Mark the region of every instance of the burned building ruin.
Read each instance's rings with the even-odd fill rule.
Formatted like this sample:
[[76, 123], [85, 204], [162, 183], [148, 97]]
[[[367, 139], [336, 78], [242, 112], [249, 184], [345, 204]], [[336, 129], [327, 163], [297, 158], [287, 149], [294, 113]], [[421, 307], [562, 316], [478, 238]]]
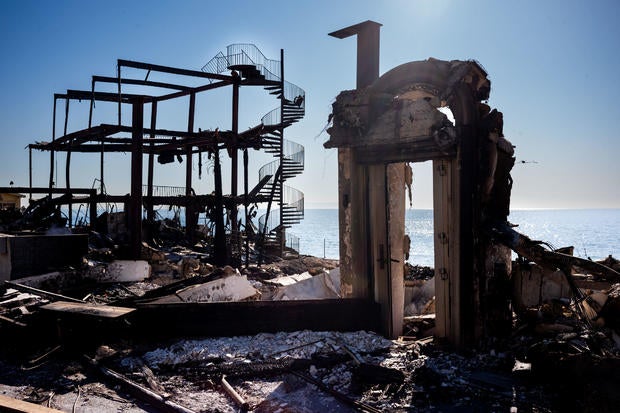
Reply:
[[501, 337], [510, 333], [512, 326], [511, 288], [512, 252], [546, 268], [559, 269], [571, 291], [577, 311], [583, 315], [584, 295], [576, 285], [571, 274], [573, 264], [617, 279], [618, 274], [605, 266], [558, 251], [546, 250], [542, 241], [534, 241], [516, 231], [508, 220], [512, 182], [510, 172], [515, 162], [513, 145], [503, 135], [503, 114], [487, 104], [491, 85], [484, 68], [476, 61], [447, 61], [435, 59], [405, 63], [379, 76], [379, 23], [368, 21], [330, 33], [335, 38], [357, 37], [357, 89], [340, 92], [333, 106], [329, 139], [323, 146], [338, 149], [341, 293], [343, 297], [366, 297], [380, 304], [380, 322], [383, 334], [394, 338], [402, 334], [404, 289], [403, 266], [407, 245], [404, 230], [406, 185], [411, 185], [410, 162], [433, 161], [433, 186], [435, 281], [435, 335], [457, 346], [472, 347], [483, 337]]
[[[379, 24], [368, 21], [330, 34], [339, 38], [358, 35], [358, 74], [356, 90], [341, 92], [333, 106], [333, 122], [326, 148], [338, 148], [339, 184], [340, 255], [343, 294], [350, 296], [373, 296], [382, 306], [382, 321], [389, 336], [401, 335], [403, 314], [403, 258], [406, 162], [433, 161], [437, 336], [448, 338], [456, 344], [472, 344], [488, 320], [484, 319], [489, 279], [506, 277], [510, 270], [510, 250], [493, 242], [482, 230], [485, 219], [507, 219], [511, 183], [509, 173], [514, 161], [512, 145], [503, 137], [501, 113], [483, 104], [489, 97], [490, 83], [483, 68], [474, 61], [443, 61], [434, 59], [403, 64], [378, 77]], [[438, 108], [449, 107], [454, 117], [454, 125]]]
[[[302, 118], [305, 113], [305, 91], [284, 79], [284, 53], [281, 49], [279, 60], [268, 59], [254, 44], [234, 44], [217, 54], [199, 71], [118, 59], [116, 76], [93, 76], [90, 90], [70, 90], [54, 96], [52, 136], [50, 141], [30, 144], [30, 187], [3, 188], [1, 192], [29, 194], [31, 204], [24, 214], [27, 219], [16, 223], [14, 230], [39, 227], [48, 216], [58, 215], [60, 205], [66, 205], [68, 216], [59, 224], [70, 228], [77, 224], [73, 204], [91, 205], [84, 216], [91, 229], [106, 231], [107, 223], [103, 222], [97, 227], [97, 205], [124, 204], [121, 220], [128, 234], [125, 255], [135, 259], [139, 258], [143, 240], [153, 239], [154, 208], [163, 205], [185, 208], [185, 235], [190, 243], [196, 239], [199, 213], [205, 213], [212, 228], [214, 262], [220, 265], [228, 264], [241, 265], [248, 262], [252, 243], [261, 251], [269, 250], [280, 256], [287, 248], [298, 249], [298, 239], [286, 230], [303, 219], [304, 199], [301, 191], [286, 185], [286, 181], [301, 173], [304, 168], [304, 146], [285, 138], [285, 129]], [[213, 129], [200, 128], [203, 120], [196, 117], [196, 99], [199, 94], [228, 87], [232, 92], [231, 125], [220, 125]], [[248, 87], [262, 88], [280, 104], [256, 121], [256, 125], [244, 131], [239, 130], [239, 90]], [[106, 156], [112, 153], [129, 153], [131, 160], [130, 193], [121, 195], [108, 193], [106, 187]], [[73, 154], [99, 153], [99, 176], [92, 188], [77, 188], [71, 185]], [[187, 129], [169, 130], [158, 127], [158, 107], [167, 101], [188, 102], [186, 109]], [[172, 163], [176, 160], [185, 163], [185, 181], [182, 186], [158, 186], [154, 178], [155, 161], [160, 164]], [[50, 162], [48, 187], [33, 187], [33, 150], [49, 152]], [[211, 193], [196, 193], [193, 187], [196, 163], [202, 175], [205, 154], [212, 163], [215, 186]], [[68, 130], [71, 101], [90, 102], [87, 127], [76, 131]], [[249, 153], [251, 149], [272, 155], [275, 159], [259, 169], [256, 186], [250, 186]], [[115, 105], [117, 118], [97, 125], [93, 124], [93, 113], [100, 102]], [[224, 153], [230, 158], [230, 194], [223, 193], [221, 160]], [[65, 188], [56, 183], [57, 153], [66, 153]], [[148, 80], [158, 75], [181, 80], [176, 83]], [[58, 137], [57, 113], [64, 112], [64, 126]], [[266, 213], [255, 220], [258, 204], [266, 206]], [[123, 114], [132, 111], [130, 124], [122, 124]], [[140, 93], [126, 93], [128, 87], [140, 88]], [[34, 201], [33, 194], [44, 194], [43, 198]], [[140, 73], [130, 77], [125, 72]], [[142, 178], [146, 169], [146, 183]]]

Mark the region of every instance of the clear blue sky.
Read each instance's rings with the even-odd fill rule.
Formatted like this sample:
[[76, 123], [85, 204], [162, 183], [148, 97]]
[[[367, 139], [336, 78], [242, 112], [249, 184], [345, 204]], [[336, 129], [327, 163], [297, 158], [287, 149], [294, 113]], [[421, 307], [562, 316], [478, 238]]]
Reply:
[[[337, 198], [336, 151], [323, 149], [326, 133], [321, 134], [337, 92], [355, 87], [355, 40], [329, 38], [326, 33], [369, 19], [381, 22], [381, 74], [402, 63], [434, 57], [441, 59], [476, 59], [485, 67], [492, 82], [490, 105], [504, 113], [505, 134], [516, 146], [517, 160], [537, 161], [514, 166], [513, 208], [548, 208], [620, 207], [620, 164], [617, 159], [620, 148], [618, 127], [620, 86], [620, 3], [616, 1], [489, 1], [441, 0], [380, 1], [235, 1], [106, 1], [4, 1], [0, 15], [2, 63], [0, 67], [0, 185], [28, 185], [28, 143], [51, 138], [53, 94], [70, 89], [89, 89], [91, 74], [115, 76], [116, 59], [121, 58], [199, 70], [211, 57], [231, 43], [255, 43], [267, 57], [278, 58], [281, 47], [285, 52], [285, 78], [305, 89], [307, 96], [307, 117], [287, 131], [287, 137], [306, 146], [306, 172], [289, 183], [305, 192], [307, 206], [335, 206]], [[227, 91], [200, 99], [196, 127], [230, 129], [228, 110], [231, 94]], [[255, 91], [241, 92], [241, 130], [258, 124], [262, 115], [278, 104]], [[116, 155], [105, 167], [109, 193], [128, 192], [129, 156]], [[72, 186], [91, 186], [98, 173], [96, 156], [75, 155]], [[427, 164], [414, 168], [414, 208], [431, 206], [431, 178]], [[156, 182], [163, 185], [184, 185], [184, 164], [157, 166]], [[185, 128], [184, 103], [162, 110], [162, 126]], [[35, 186], [47, 184], [48, 153], [34, 152]], [[71, 103], [72, 115], [69, 130], [86, 127], [85, 104]], [[95, 123], [115, 121], [103, 103], [97, 106]], [[211, 175], [195, 180], [199, 193], [213, 191]], [[251, 184], [257, 181], [257, 168], [269, 159], [252, 156]], [[64, 164], [60, 155], [58, 185], [64, 186]], [[57, 130], [62, 132], [62, 116]]]

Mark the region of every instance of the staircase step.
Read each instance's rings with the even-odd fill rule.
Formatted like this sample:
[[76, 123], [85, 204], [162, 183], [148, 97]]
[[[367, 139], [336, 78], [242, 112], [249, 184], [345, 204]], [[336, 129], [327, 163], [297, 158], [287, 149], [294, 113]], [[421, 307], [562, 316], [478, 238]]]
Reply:
[[300, 218], [304, 216], [304, 215], [303, 211], [300, 211], [295, 208], [291, 208], [293, 209], [284, 209], [283, 212], [283, 216], [291, 218]]

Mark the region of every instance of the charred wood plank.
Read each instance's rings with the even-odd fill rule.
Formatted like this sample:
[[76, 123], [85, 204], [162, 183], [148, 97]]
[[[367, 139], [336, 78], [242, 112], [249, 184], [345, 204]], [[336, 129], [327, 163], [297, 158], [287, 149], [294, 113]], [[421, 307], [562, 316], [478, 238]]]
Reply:
[[70, 313], [94, 317], [101, 318], [116, 318], [125, 316], [136, 310], [131, 308], [103, 305], [96, 305], [88, 303], [82, 303], [59, 301], [41, 306], [41, 309], [48, 311], [52, 311], [62, 313]]
[[9, 281], [4, 281], [4, 284], [9, 287], [23, 292], [27, 292], [36, 295], [52, 300], [57, 300], [83, 304], [84, 302], [81, 300], [59, 294], [54, 293], [21, 284]]
[[228, 81], [232, 81], [233, 77], [229, 75], [214, 74], [205, 72], [178, 68], [154, 64], [142, 62], [118, 59], [118, 65], [122, 67], [129, 67], [146, 70], [188, 76]]
[[291, 373], [314, 385], [319, 389], [333, 396], [338, 400], [363, 412], [376, 413], [380, 413], [383, 411], [381, 410], [362, 402], [357, 401], [338, 391], [324, 384], [323, 382], [308, 375], [297, 371], [291, 371]]
[[239, 394], [228, 382], [223, 375], [221, 379], [221, 384], [223, 388], [226, 392], [243, 411], [247, 411], [249, 409], [249, 405]]
[[[72, 100], [84, 100], [88, 101], [92, 100], [109, 102], [113, 102], [115, 103], [119, 101], [119, 96], [117, 93], [103, 92], [96, 92], [84, 90], [67, 90], [67, 92], [64, 96], [64, 98]], [[153, 98], [152, 96], [135, 94], [127, 94], [125, 93], [121, 95], [121, 103], [131, 103], [136, 98], [143, 98], [146, 102], [150, 102]]]
[[[123, 84], [138, 85], [147, 86], [170, 89], [174, 89], [182, 91], [188, 91], [192, 89], [192, 87], [161, 82], [150, 81], [146, 80], [138, 79], [133, 79], [121, 78], [120, 82]], [[118, 78], [115, 77], [99, 76], [96, 75], [92, 77], [93, 82], [112, 83], [118, 83]], [[117, 97], [118, 100], [118, 94]]]
[[163, 101], [185, 96], [186, 96], [192, 93], [197, 93], [217, 88], [229, 85], [233, 83], [230, 79], [225, 81], [215, 82], [207, 85], [201, 86], [184, 91], [176, 92], [165, 95], [160, 96], [156, 98], [156, 101]]
[[194, 411], [164, 398], [163, 396], [132, 381], [121, 374], [102, 365], [101, 365], [96, 361], [85, 355], [82, 357], [88, 365], [96, 368], [102, 375], [120, 385], [133, 395], [138, 398], [156, 407], [157, 410], [175, 413], [194, 413]]
[[268, 301], [228, 302], [204, 303], [172, 303], [160, 304], [136, 303], [137, 311], [132, 314], [132, 323], [138, 334], [166, 336], [184, 334], [190, 335], [227, 336], [256, 334], [262, 332], [294, 331], [306, 329], [317, 331], [353, 331], [362, 330], [377, 331], [379, 308], [377, 303], [364, 299], [329, 299], [325, 300]]
[[[37, 188], [35, 187], [31, 188], [25, 187], [0, 187], [0, 193], [19, 193], [30, 192], [38, 194], [46, 194], [50, 193], [57, 194], [65, 194], [67, 191], [67, 189], [54, 187], [55, 188], [41, 187]], [[96, 190], [89, 188], [71, 188], [71, 192], [75, 194], [91, 194], [96, 193]]]
[[17, 321], [5, 316], [1, 315], [0, 316], [0, 321], [8, 323], [15, 326], [22, 327], [27, 327], [27, 324]]
[[4, 395], [0, 395], [0, 411], [4, 412], [25, 413], [63, 413], [59, 410], [50, 408], [24, 401], [12, 398]]

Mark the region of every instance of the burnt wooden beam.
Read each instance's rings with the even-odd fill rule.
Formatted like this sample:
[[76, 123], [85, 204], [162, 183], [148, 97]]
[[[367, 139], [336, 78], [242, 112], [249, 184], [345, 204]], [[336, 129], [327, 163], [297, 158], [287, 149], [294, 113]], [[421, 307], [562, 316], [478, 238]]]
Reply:
[[[51, 188], [45, 187], [0, 187], [0, 193], [15, 193], [30, 192], [36, 194], [46, 194], [50, 193], [57, 194], [64, 194], [68, 192], [68, 190], [64, 188], [59, 188], [55, 187]], [[71, 192], [75, 194], [90, 194], [97, 191], [90, 188], [71, 188]]]
[[[131, 126], [103, 124], [96, 126], [69, 133], [48, 143], [31, 144], [29, 147], [41, 150], [58, 150], [68, 142], [72, 141], [78, 143], [71, 146], [74, 148], [87, 141], [95, 141], [100, 142], [105, 138], [120, 132], [133, 133]], [[216, 135], [216, 131], [204, 131], [198, 132], [178, 131], [162, 129], [155, 129], [143, 128], [144, 133], [153, 136], [166, 136], [184, 138], [192, 138], [197, 139], [204, 138], [208, 139]], [[180, 140], [178, 142], [183, 144], [177, 146], [201, 144], [199, 143]], [[161, 140], [152, 140], [153, 143], [171, 143], [171, 140]], [[222, 136], [226, 138], [230, 135], [230, 132], [217, 132]], [[123, 138], [108, 138], [111, 139], [125, 139]], [[123, 141], [111, 141], [109, 142], [125, 142]]]
[[50, 300], [56, 300], [68, 302], [81, 303], [85, 301], [55, 293], [21, 284], [13, 281], [4, 281], [3, 285], [16, 290], [33, 294], [46, 298]]
[[[92, 101], [90, 100], [119, 103], [119, 94], [107, 92], [95, 92], [84, 90], [67, 90], [66, 94], [55, 94], [55, 98], [60, 99]], [[133, 99], [140, 97], [144, 98], [145, 102], [150, 102], [153, 98], [153, 96], [133, 94], [121, 94], [120, 99], [121, 103], [131, 103]]]
[[[53, 149], [50, 152], [49, 187], [51, 189], [54, 185], [54, 180], [55, 164], [54, 160], [55, 156]], [[55, 140], [56, 126], [56, 116], [57, 100], [58, 99], [54, 98], [53, 103], [53, 110], [52, 133], [52, 142], [56, 141]], [[50, 194], [51, 196], [51, 191]]]
[[[54, 150], [57, 152], [62, 152], [66, 151], [71, 150], [71, 152], [84, 153], [101, 153], [101, 143], [95, 144], [81, 144], [72, 146], [71, 148], [67, 145], [58, 146], [52, 149], [47, 145], [44, 144], [42, 145], [33, 144], [28, 147], [38, 150]], [[131, 151], [131, 143], [111, 143], [105, 146], [105, 152], [127, 152]]]
[[[184, 155], [187, 153], [184, 148], [190, 145], [199, 149], [192, 149], [192, 153], [198, 153], [206, 150], [211, 151], [216, 150], [217, 142], [203, 139], [185, 142], [173, 143], [166, 142], [160, 145], [151, 146], [149, 142], [143, 142], [142, 151], [145, 154], [158, 154], [164, 152], [174, 152], [175, 154]], [[101, 143], [83, 143], [79, 145], [73, 145], [70, 150], [79, 153], [101, 153]], [[105, 152], [131, 152], [131, 142], [125, 142], [124, 139], [121, 143], [110, 142], [105, 145]], [[30, 144], [29, 148], [40, 150], [51, 150], [47, 145]], [[56, 147], [54, 151], [61, 152], [69, 150], [68, 145]]]
[[[123, 84], [136, 85], [154, 87], [169, 89], [173, 89], [183, 91], [188, 91], [193, 89], [192, 87], [188, 86], [174, 84], [168, 83], [151, 81], [139, 79], [135, 79], [121, 78], [120, 82]], [[102, 76], [98, 76], [96, 75], [92, 77], [93, 82], [110, 83], [118, 83], [118, 78], [114, 77]], [[118, 95], [116, 95], [117, 99], [118, 101]]]
[[201, 86], [184, 91], [176, 92], [165, 95], [160, 96], [155, 99], [158, 101], [163, 101], [185, 96], [186, 96], [192, 93], [197, 93], [225, 86], [232, 84], [232, 81], [226, 81], [215, 82], [207, 85]]
[[[239, 82], [237, 81], [233, 84], [232, 93], [232, 122], [231, 129], [233, 133], [232, 138], [232, 144], [229, 148], [229, 154], [231, 158], [231, 195], [236, 196], [238, 192], [238, 146], [237, 148], [238, 136], [239, 110]], [[233, 235], [232, 239], [236, 239], [235, 235], [238, 231], [238, 223], [237, 218], [238, 212], [236, 207], [230, 210], [231, 222], [231, 230]], [[234, 252], [237, 248], [237, 241], [233, 247]]]
[[365, 164], [401, 162], [422, 162], [430, 160], [454, 158], [457, 154], [456, 147], [441, 151], [433, 141], [426, 141], [403, 143], [396, 145], [391, 144], [381, 145], [370, 145], [363, 147], [356, 147], [355, 150], [360, 164]]
[[214, 175], [215, 197], [215, 204], [213, 207], [215, 214], [214, 254], [214, 263], [219, 266], [224, 266], [227, 262], [226, 239], [223, 215], [224, 215], [221, 166], [220, 161], [219, 151], [217, 148], [214, 152]]
[[130, 238], [131, 242], [131, 254], [133, 259], [139, 259], [141, 254], [142, 242], [142, 186], [143, 164], [143, 154], [142, 150], [143, 142], [144, 100], [139, 98], [132, 104], [132, 127], [131, 170], [131, 196], [128, 213]]
[[170, 400], [155, 391], [148, 389], [133, 381], [121, 374], [102, 365], [96, 360], [84, 355], [83, 360], [90, 365], [98, 369], [101, 374], [116, 384], [122, 386], [124, 390], [153, 407], [157, 411], [169, 413], [195, 413], [195, 411], [180, 405]]
[[62, 413], [61, 410], [54, 409], [37, 404], [32, 403], [10, 397], [4, 395], [0, 395], [0, 411], [12, 413]]
[[219, 336], [250, 335], [262, 332], [295, 331], [306, 329], [316, 331], [355, 331], [360, 330], [377, 331], [379, 309], [377, 303], [364, 299], [326, 299], [324, 300], [256, 301], [234, 302], [149, 304], [137, 303], [137, 311], [129, 316], [132, 324], [140, 335], [157, 336], [185, 335]]
[[214, 74], [205, 72], [171, 67], [167, 66], [141, 62], [118, 59], [118, 67], [127, 67], [173, 74], [185, 76], [198, 77], [202, 78], [228, 81], [232, 81], [233, 77], [229, 75]]
[[74, 140], [83, 141], [95, 137], [112, 135], [121, 131], [120, 126], [114, 125], [101, 124], [100, 125], [66, 134], [63, 136], [55, 139], [51, 142], [44, 144], [36, 144], [31, 146], [38, 146], [45, 145], [48, 150], [52, 150], [68, 141]]
[[[189, 204], [185, 209], [186, 231], [186, 235], [190, 242], [194, 242], [194, 232], [197, 225], [198, 217], [193, 204]], [[185, 195], [189, 198], [192, 194], [192, 177], [193, 156], [192, 149], [193, 143], [185, 146], [186, 166], [186, 174], [185, 187], [186, 191]], [[192, 134], [194, 130], [195, 112], [195, 108], [196, 94], [191, 92], [189, 101], [188, 126], [187, 131]], [[188, 138], [186, 141], [190, 141]]]
[[[154, 153], [149, 152], [148, 160], [147, 173], [147, 196], [152, 198], [153, 194], [154, 165]], [[151, 131], [156, 130], [157, 108], [157, 101], [153, 101], [151, 109]], [[151, 205], [147, 205], [147, 218], [149, 222], [154, 221], [155, 216], [152, 203]], [[149, 148], [153, 149], [153, 140], [155, 136], [153, 132], [150, 133], [149, 140]]]

